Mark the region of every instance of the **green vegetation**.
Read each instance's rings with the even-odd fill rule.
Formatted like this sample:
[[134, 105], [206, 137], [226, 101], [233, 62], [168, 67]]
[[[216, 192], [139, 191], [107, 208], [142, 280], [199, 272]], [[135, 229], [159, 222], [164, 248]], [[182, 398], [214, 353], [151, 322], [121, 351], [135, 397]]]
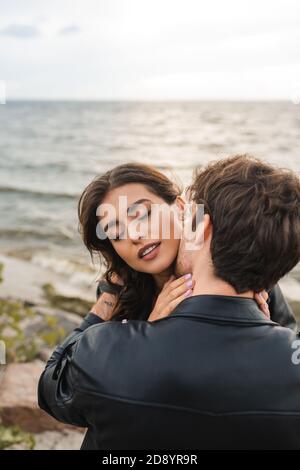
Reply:
[[50, 315], [48, 315], [43, 317], [44, 319], [45, 326], [39, 333], [39, 337], [43, 340], [45, 344], [52, 348], [54, 347], [63, 340], [66, 335], [65, 329], [64, 328], [59, 326], [58, 323], [58, 319]]
[[11, 446], [20, 445], [23, 450], [31, 450], [35, 447], [35, 442], [34, 438], [31, 434], [24, 431], [18, 426], [11, 426], [7, 427], [0, 424], [0, 450], [9, 449]]
[[[36, 353], [36, 348], [35, 344], [28, 343], [22, 336], [19, 323], [23, 316], [32, 316], [33, 312], [29, 309], [23, 306], [22, 309], [19, 303], [0, 300], [0, 338], [5, 341], [7, 349], [10, 353], [10, 345], [14, 344], [12, 348], [13, 353], [10, 359], [17, 357], [20, 359], [28, 358]], [[16, 445], [20, 445], [22, 449], [26, 449], [30, 450], [34, 448], [35, 444], [34, 438], [31, 434], [24, 431], [19, 426], [4, 426], [0, 421], [0, 450], [8, 449]], [[0, 282], [3, 282], [3, 264], [0, 264]], [[6, 335], [10, 330], [9, 339], [5, 335], [5, 327], [6, 329]]]
[[[66, 334], [64, 328], [58, 325], [58, 321], [56, 317], [49, 315], [41, 315], [34, 308], [26, 306], [25, 302], [2, 299], [0, 299], [0, 338], [5, 342], [6, 348], [6, 358], [7, 362], [28, 362], [33, 360], [38, 357], [40, 350], [44, 347], [53, 347], [58, 343], [62, 341]], [[39, 327], [37, 332], [30, 335], [26, 334], [25, 325], [39, 320]], [[3, 279], [1, 276], [3, 269], [3, 265], [0, 265], [0, 283]]]
[[51, 284], [44, 284], [43, 287], [44, 294], [51, 306], [59, 309], [78, 314], [78, 315], [85, 316], [90, 310], [92, 306], [91, 303], [83, 299], [76, 297], [69, 297], [61, 295], [56, 292], [54, 288]]
[[0, 338], [4, 341], [6, 346], [7, 362], [25, 362], [33, 360], [38, 354], [38, 349], [36, 341], [32, 338], [26, 337], [22, 329], [21, 324], [22, 320], [34, 317], [34, 312], [29, 308], [24, 306], [21, 302], [4, 300], [0, 299]]
[[[58, 325], [58, 320], [54, 316], [48, 315], [41, 315], [32, 308], [26, 306], [23, 302], [6, 300], [0, 299], [0, 338], [4, 341], [6, 346], [7, 362], [28, 362], [33, 360], [38, 357], [42, 347], [53, 347], [58, 343], [62, 341], [66, 334], [64, 329]], [[40, 321], [39, 331], [30, 336], [24, 330], [24, 324], [31, 320], [34, 320], [38, 318]]]

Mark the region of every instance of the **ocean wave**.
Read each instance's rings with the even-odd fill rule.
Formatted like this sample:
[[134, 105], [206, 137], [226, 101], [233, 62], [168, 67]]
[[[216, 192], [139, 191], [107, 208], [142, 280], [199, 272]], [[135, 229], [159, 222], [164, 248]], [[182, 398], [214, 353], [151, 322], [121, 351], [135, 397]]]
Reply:
[[26, 188], [20, 188], [5, 186], [0, 186], [0, 193], [13, 193], [25, 196], [27, 195], [35, 197], [53, 198], [62, 199], [73, 199], [78, 197], [80, 195], [73, 193], [75, 194], [67, 193], [57, 193], [45, 191], [37, 190]]
[[5, 228], [0, 230], [0, 237], [3, 237], [11, 239], [17, 239], [17, 240], [30, 238], [34, 239], [45, 240], [55, 242], [69, 241], [74, 239], [72, 235], [69, 231], [56, 231], [55, 233], [47, 232], [43, 232], [38, 230], [32, 229], [23, 229], [17, 228], [15, 229]]
[[75, 285], [89, 287], [94, 283], [97, 277], [97, 272], [98, 270], [85, 262], [80, 262], [77, 260], [71, 260], [65, 257], [58, 253], [48, 253], [38, 252], [32, 255], [31, 262], [35, 265], [54, 272], [58, 274], [67, 275], [70, 283]]

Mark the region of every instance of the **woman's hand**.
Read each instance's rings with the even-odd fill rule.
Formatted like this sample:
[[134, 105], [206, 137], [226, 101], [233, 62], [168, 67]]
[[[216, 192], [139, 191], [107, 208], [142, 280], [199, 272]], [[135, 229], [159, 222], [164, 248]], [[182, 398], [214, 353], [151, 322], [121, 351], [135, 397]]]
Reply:
[[113, 316], [114, 308], [116, 304], [116, 295], [105, 292], [103, 292], [98, 299], [90, 311], [92, 313], [93, 313], [98, 316], [104, 321], [110, 321]]
[[[98, 316], [104, 321], [108, 321], [112, 319], [114, 313], [114, 309], [116, 305], [117, 298], [117, 294], [108, 293], [106, 292], [102, 292], [99, 297], [97, 301], [92, 308], [91, 312]], [[123, 287], [124, 283], [118, 275], [114, 273], [111, 278], [111, 283], [119, 285]]]
[[194, 282], [191, 274], [187, 274], [177, 279], [172, 275], [169, 280], [165, 283], [163, 288], [157, 299], [153, 310], [147, 320], [151, 322], [165, 317], [169, 315], [182, 300], [191, 295], [194, 286]]
[[270, 312], [269, 307], [267, 303], [267, 301], [269, 297], [268, 293], [265, 291], [263, 291], [260, 293], [255, 294], [255, 299], [260, 309], [269, 320], [270, 318]]

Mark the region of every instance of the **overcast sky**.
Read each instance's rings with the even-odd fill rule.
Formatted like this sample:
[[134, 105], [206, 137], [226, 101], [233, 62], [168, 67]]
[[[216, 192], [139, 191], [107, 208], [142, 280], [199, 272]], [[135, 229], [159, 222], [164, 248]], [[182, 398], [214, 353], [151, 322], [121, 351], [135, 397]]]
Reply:
[[300, 99], [300, 0], [63, 0], [0, 0], [0, 80], [6, 82], [7, 98], [116, 99]]

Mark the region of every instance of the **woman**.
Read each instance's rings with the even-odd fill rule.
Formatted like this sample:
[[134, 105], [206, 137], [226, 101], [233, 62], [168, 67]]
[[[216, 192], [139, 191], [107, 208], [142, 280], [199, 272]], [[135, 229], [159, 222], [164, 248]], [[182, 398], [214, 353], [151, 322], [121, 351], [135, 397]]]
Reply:
[[[119, 165], [90, 183], [81, 196], [78, 207], [78, 214], [84, 243], [92, 256], [96, 254], [104, 259], [106, 267], [104, 277], [106, 284], [102, 284], [103, 293], [91, 312], [104, 320], [142, 319], [152, 321], [167, 315], [187, 296], [191, 295], [193, 286], [191, 274], [175, 279], [174, 268], [181, 238], [175, 236], [181, 229], [184, 204], [179, 187], [153, 167], [136, 163]], [[170, 213], [179, 215], [168, 219], [170, 237], [163, 237], [164, 219], [160, 218], [158, 226], [158, 236], [154, 239], [149, 236], [149, 225], [152, 207], [157, 204], [167, 206], [167, 217]], [[293, 316], [282, 296], [280, 290], [277, 286], [271, 297], [272, 317], [276, 322], [276, 311], [282, 322], [289, 323], [285, 326], [294, 326]], [[256, 300], [264, 314], [269, 316], [266, 293], [256, 295]], [[108, 217], [98, 212], [103, 206], [114, 208], [116, 217]], [[134, 222], [139, 223], [145, 229], [138, 235], [127, 228]], [[120, 208], [120, 198], [126, 196], [130, 210], [124, 214]], [[107, 237], [99, 237], [99, 232]]]

